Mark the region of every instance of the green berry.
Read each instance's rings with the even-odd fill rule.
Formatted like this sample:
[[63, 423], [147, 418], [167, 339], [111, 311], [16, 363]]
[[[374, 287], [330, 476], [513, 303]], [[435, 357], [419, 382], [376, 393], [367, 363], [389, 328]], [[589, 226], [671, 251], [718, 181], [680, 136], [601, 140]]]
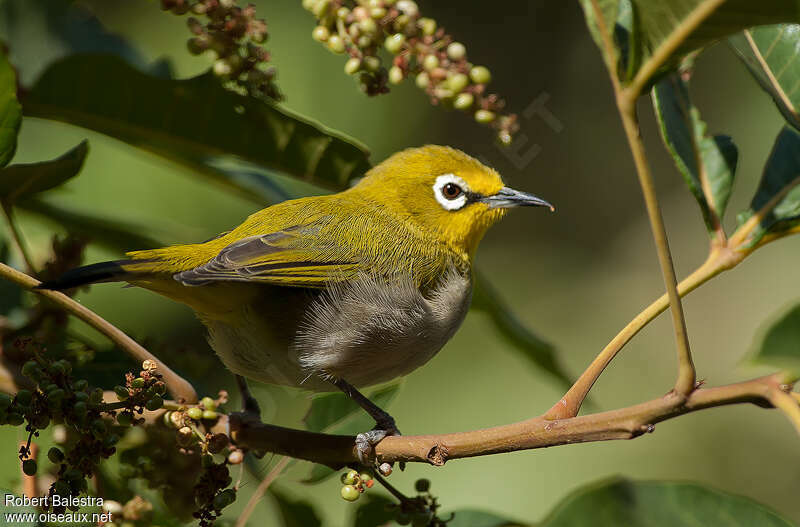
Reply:
[[338, 35], [334, 34], [329, 37], [327, 43], [329, 50], [335, 53], [339, 54], [344, 53], [345, 49], [345, 45], [343, 39]]
[[360, 481], [365, 484], [373, 479], [371, 474], [367, 473], [368, 472], [364, 472], [360, 474], [359, 475]]
[[344, 485], [353, 485], [358, 477], [358, 472], [355, 470], [349, 470], [349, 471], [341, 475], [340, 480]]
[[399, 0], [396, 4], [397, 9], [404, 13], [406, 16], [412, 17], [418, 15], [419, 10], [417, 4], [412, 0]]
[[456, 109], [461, 110], [465, 110], [469, 109], [472, 105], [474, 101], [474, 96], [470, 93], [460, 93], [456, 98], [453, 104]]
[[0, 393], [0, 410], [5, 410], [10, 406], [12, 402], [12, 398], [7, 394], [4, 393]]
[[475, 112], [474, 118], [477, 122], [483, 124], [490, 123], [496, 118], [495, 113], [487, 110], [479, 110]]
[[22, 469], [24, 473], [29, 476], [34, 476], [37, 471], [37, 462], [33, 459], [25, 459], [22, 464]]
[[92, 421], [91, 426], [92, 433], [97, 437], [104, 435], [107, 431], [106, 423], [103, 419], [99, 418]]
[[430, 79], [428, 74], [424, 72], [418, 74], [415, 80], [416, 86], [422, 89], [427, 88], [430, 82]]
[[363, 35], [357, 39], [357, 43], [358, 47], [362, 48], [366, 48], [370, 46], [372, 44], [372, 40], [371, 36]]
[[189, 408], [186, 412], [187, 416], [194, 420], [199, 420], [201, 419], [203, 414], [203, 410], [197, 407], [191, 407], [193, 408]]
[[214, 420], [218, 418], [218, 415], [216, 411], [210, 410], [206, 410], [202, 412], [202, 419], [209, 420]]
[[200, 402], [206, 410], [216, 410], [217, 406], [215, 400], [210, 397], [207, 396], [202, 398]]
[[86, 403], [82, 401], [78, 401], [73, 405], [72, 410], [73, 414], [78, 418], [81, 419], [86, 416], [88, 412], [88, 408]]
[[454, 42], [449, 44], [447, 48], [447, 54], [450, 59], [456, 61], [463, 59], [466, 55], [466, 49], [464, 45], [458, 42]]
[[378, 72], [381, 66], [381, 60], [377, 57], [371, 56], [367, 56], [364, 60], [364, 64], [367, 71], [374, 72]]
[[318, 1], [319, 0], [302, 0], [302, 7], [308, 11], [312, 11], [316, 5]]
[[318, 41], [323, 42], [327, 41], [330, 36], [330, 31], [327, 27], [323, 26], [316, 26], [312, 32], [312, 38]]
[[24, 423], [24, 418], [22, 415], [15, 413], [11, 413], [7, 415], [6, 421], [8, 425], [14, 426], [18, 426]]
[[218, 76], [223, 77], [230, 75], [232, 73], [233, 69], [230, 63], [225, 59], [219, 59], [214, 62], [212, 67], [214, 74]]
[[434, 34], [437, 28], [437, 24], [436, 21], [430, 18], [420, 18], [418, 21], [418, 25], [422, 31], [424, 35], [429, 36]]
[[410, 16], [404, 14], [397, 17], [394, 21], [394, 29], [397, 31], [401, 31], [405, 29], [408, 24], [411, 20]]
[[370, 9], [370, 16], [374, 19], [378, 20], [386, 16], [387, 12], [386, 8], [380, 7], [375, 7]]
[[73, 385], [73, 387], [75, 391], [84, 392], [88, 387], [88, 381], [84, 379], [80, 379], [76, 381], [75, 381]]
[[345, 74], [352, 75], [359, 71], [361, 68], [362, 63], [360, 59], [353, 57], [346, 61], [344, 68]]
[[163, 399], [160, 395], [155, 395], [150, 399], [146, 402], [145, 407], [147, 410], [154, 411], [159, 409], [163, 407]]
[[100, 387], [93, 389], [89, 396], [89, 401], [93, 404], [100, 404], [103, 400], [103, 391]]
[[415, 482], [415, 490], [418, 492], [422, 492], [420, 493], [427, 492], [430, 488], [430, 480], [426, 479], [420, 479]]
[[50, 423], [50, 416], [45, 413], [35, 413], [30, 419], [30, 423], [33, 428], [42, 430], [46, 428]]
[[438, 58], [435, 54], [430, 54], [425, 56], [422, 64], [424, 69], [429, 71], [434, 69], [438, 67], [440, 63]]
[[397, 66], [393, 66], [389, 71], [388, 78], [390, 83], [396, 85], [401, 83], [404, 79], [404, 74], [401, 68]]
[[348, 484], [341, 487], [341, 497], [345, 500], [350, 502], [354, 502], [360, 497], [360, 493], [354, 485]]
[[212, 505], [215, 510], [220, 510], [228, 506], [234, 502], [236, 498], [236, 492], [232, 489], [225, 489], [213, 498]]
[[82, 392], [77, 392], [74, 394], [77, 401], [85, 403], [89, 401], [89, 395], [85, 392], [80, 391]]
[[448, 87], [455, 93], [459, 93], [469, 84], [469, 80], [467, 75], [460, 73], [456, 73], [449, 78], [447, 82]]
[[471, 79], [474, 83], [480, 84], [484, 84], [491, 81], [491, 74], [488, 68], [481, 66], [476, 66], [470, 69], [469, 75]]
[[122, 412], [117, 414], [116, 418], [119, 425], [122, 426], [127, 427], [132, 425], [134, 417], [132, 413], [126, 412]]
[[51, 366], [54, 371], [62, 375], [69, 373], [73, 367], [69, 361], [63, 359], [55, 362]]
[[378, 30], [377, 25], [375, 21], [369, 17], [358, 22], [359, 29], [366, 34], [373, 34]]
[[322, 18], [327, 12], [329, 8], [330, 4], [330, 0], [318, 0], [312, 8], [312, 11], [318, 19]]
[[406, 36], [400, 33], [396, 33], [388, 37], [387, 37], [384, 43], [385, 48], [392, 54], [396, 54], [400, 52], [402, 48], [406, 41]]
[[136, 389], [140, 389], [144, 387], [146, 383], [145, 379], [141, 377], [137, 377], [132, 380], [130, 384], [132, 388]]
[[32, 392], [26, 389], [22, 389], [17, 392], [15, 399], [16, 404], [22, 407], [27, 407], [31, 404], [32, 400]]
[[37, 362], [31, 360], [26, 362], [21, 369], [21, 374], [33, 380], [36, 380], [40, 378], [42, 372]]
[[62, 463], [65, 458], [64, 454], [58, 447], [53, 447], [49, 449], [47, 456], [49, 460], [54, 464], [58, 464]]
[[121, 401], [128, 399], [129, 395], [129, 391], [126, 387], [117, 385], [113, 389], [118, 399]]
[[336, 17], [342, 20], [346, 19], [347, 17], [350, 13], [350, 9], [346, 7], [340, 7], [337, 11], [336, 15], [338, 16]]

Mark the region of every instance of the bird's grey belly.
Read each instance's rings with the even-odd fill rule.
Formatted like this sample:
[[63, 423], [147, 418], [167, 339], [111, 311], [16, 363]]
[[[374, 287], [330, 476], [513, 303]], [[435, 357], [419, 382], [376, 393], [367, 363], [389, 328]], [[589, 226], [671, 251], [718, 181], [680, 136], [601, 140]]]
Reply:
[[447, 274], [437, 287], [423, 295], [409, 278], [389, 282], [368, 276], [316, 293], [300, 289], [266, 288], [262, 299], [244, 308], [243, 324], [234, 326], [218, 321], [205, 321], [209, 331], [209, 341], [227, 367], [237, 374], [263, 382], [300, 387], [316, 391], [327, 391], [335, 389], [326, 379], [333, 377], [340, 378], [356, 386], [365, 386], [385, 382], [408, 373], [430, 360], [455, 333], [467, 313], [471, 295], [470, 279], [454, 271]]

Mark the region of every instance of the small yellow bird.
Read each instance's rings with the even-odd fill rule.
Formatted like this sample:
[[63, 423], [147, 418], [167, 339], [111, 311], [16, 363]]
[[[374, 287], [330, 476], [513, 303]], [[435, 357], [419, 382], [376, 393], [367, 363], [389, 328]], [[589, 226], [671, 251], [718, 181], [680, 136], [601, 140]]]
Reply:
[[356, 186], [337, 194], [291, 200], [268, 207], [248, 217], [241, 225], [206, 242], [131, 252], [126, 260], [99, 263], [72, 270], [42, 288], [65, 289], [96, 282], [124, 281], [189, 305], [208, 329], [210, 344], [231, 372], [251, 379], [319, 391], [342, 389], [376, 419], [376, 429], [358, 436], [359, 452], [362, 456], [387, 434], [399, 433], [392, 418], [355, 389], [407, 374], [428, 361], [452, 337], [466, 315], [471, 297], [471, 267], [476, 248], [487, 229], [504, 215], [508, 208], [519, 206], [553, 206], [538, 197], [505, 187], [498, 173], [457, 149], [431, 145], [401, 151], [370, 170]]

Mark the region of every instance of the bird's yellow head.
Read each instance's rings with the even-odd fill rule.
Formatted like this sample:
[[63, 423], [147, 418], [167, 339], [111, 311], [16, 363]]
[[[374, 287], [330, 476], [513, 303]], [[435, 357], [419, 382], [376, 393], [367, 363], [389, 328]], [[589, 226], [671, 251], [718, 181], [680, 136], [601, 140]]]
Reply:
[[417, 148], [410, 148], [395, 154], [372, 169], [353, 190], [364, 194], [372, 201], [378, 203], [430, 233], [456, 250], [471, 256], [488, 228], [504, 216], [509, 208], [519, 206], [545, 206], [554, 209], [549, 203], [535, 196], [507, 188], [497, 172], [457, 149], [443, 146], [428, 145]]

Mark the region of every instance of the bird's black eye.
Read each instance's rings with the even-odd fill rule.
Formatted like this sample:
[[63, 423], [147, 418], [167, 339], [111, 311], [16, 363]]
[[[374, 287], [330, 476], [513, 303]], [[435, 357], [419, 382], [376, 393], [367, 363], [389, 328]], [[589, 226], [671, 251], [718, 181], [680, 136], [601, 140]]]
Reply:
[[453, 183], [446, 183], [442, 188], [442, 194], [446, 199], [451, 200], [455, 199], [463, 193], [462, 189], [457, 185]]

